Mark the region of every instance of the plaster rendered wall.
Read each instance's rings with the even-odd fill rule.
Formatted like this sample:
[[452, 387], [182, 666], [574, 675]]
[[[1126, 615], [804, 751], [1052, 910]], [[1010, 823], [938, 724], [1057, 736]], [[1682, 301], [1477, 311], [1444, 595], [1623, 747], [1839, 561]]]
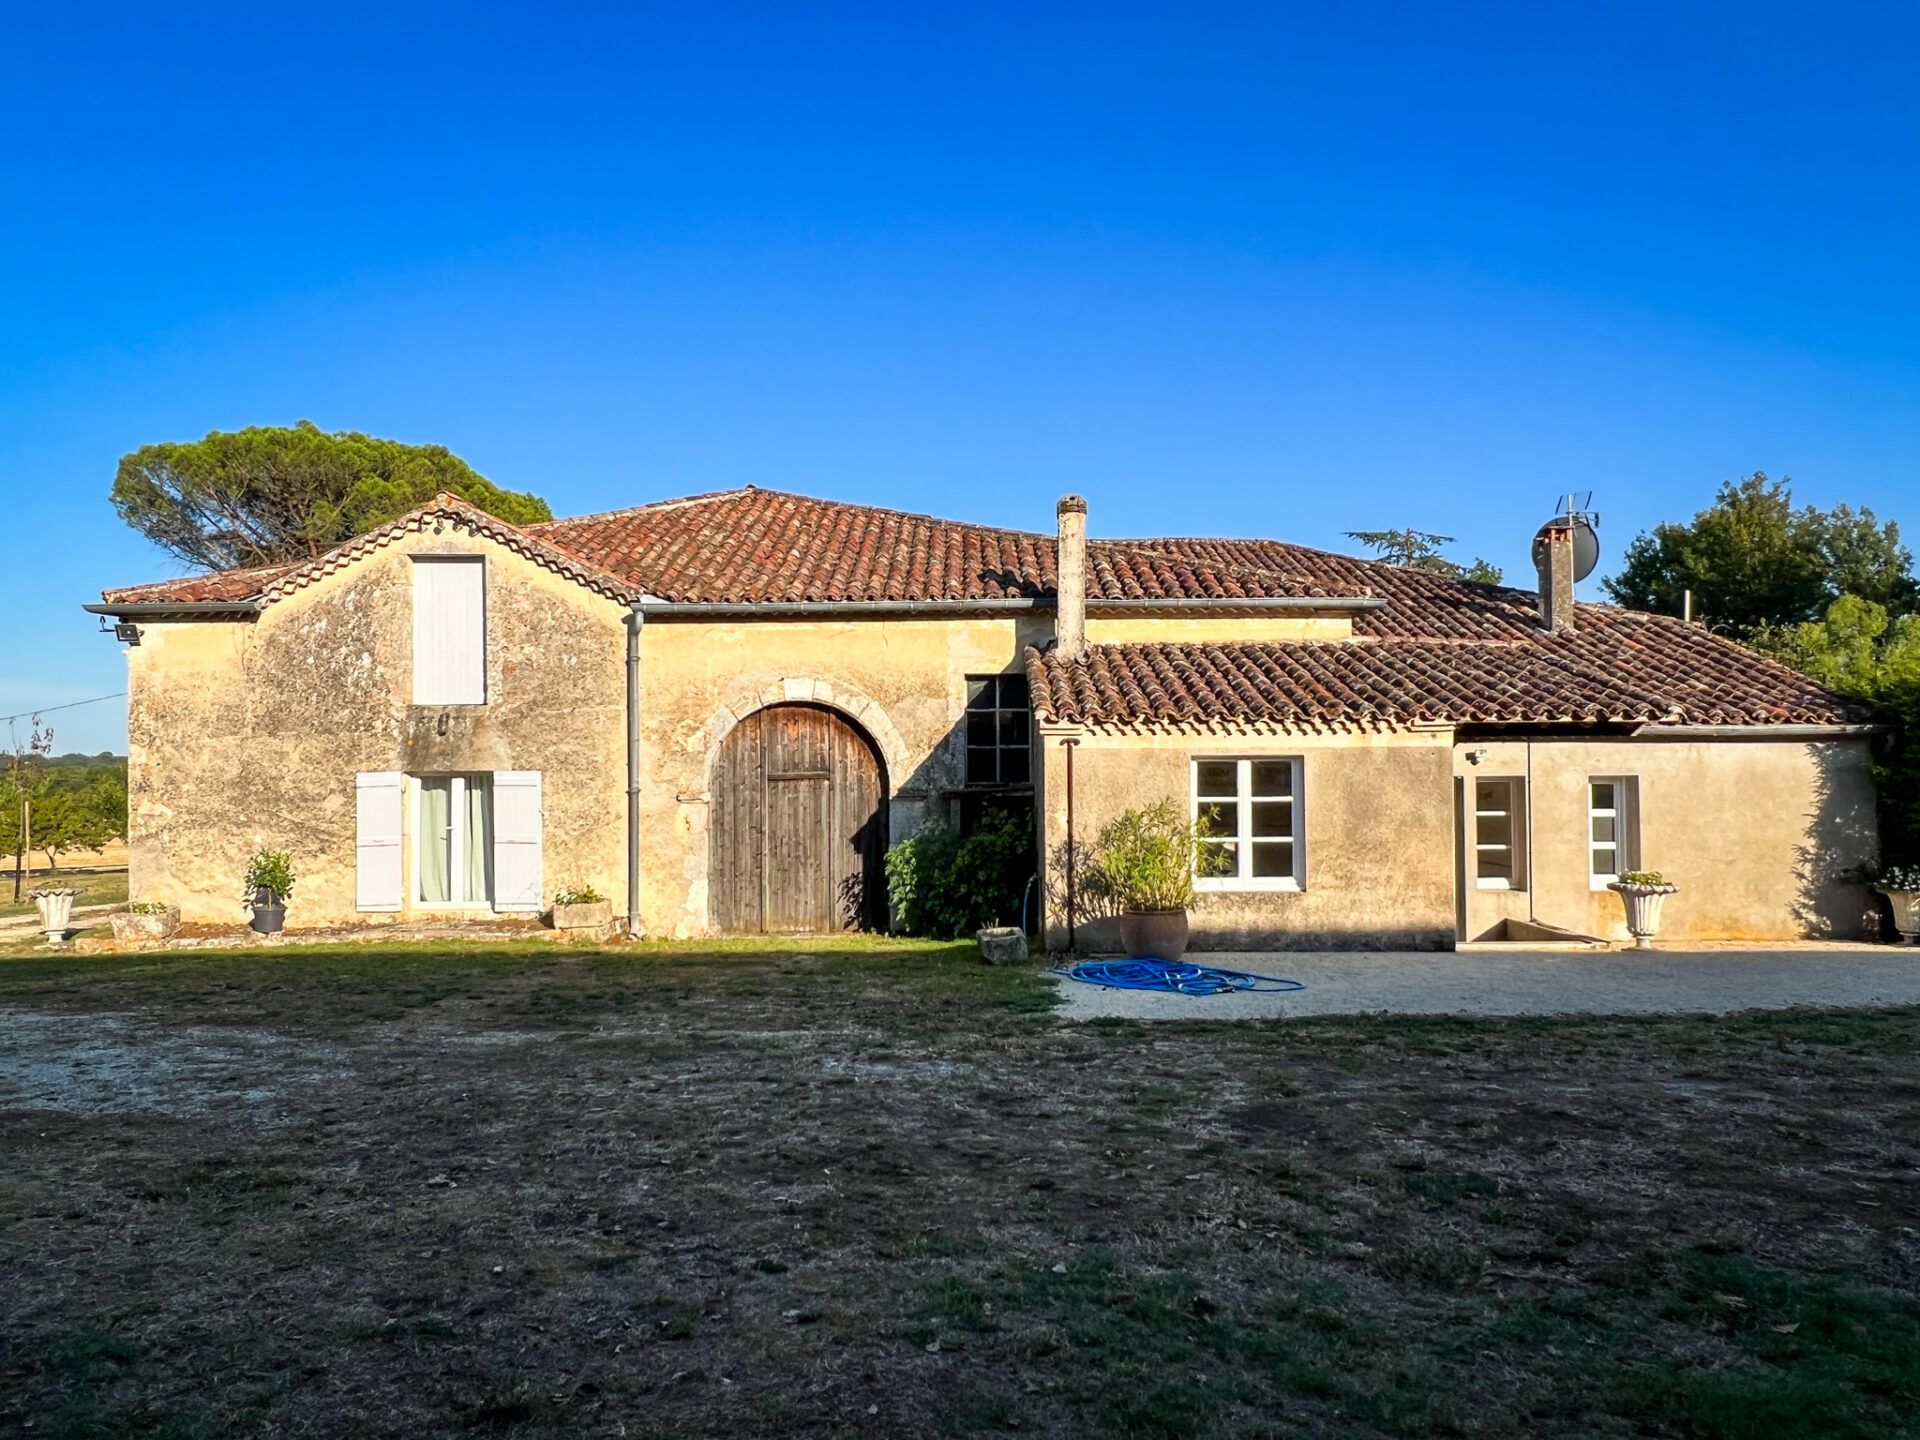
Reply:
[[[259, 845], [290, 850], [298, 879], [288, 918], [291, 927], [390, 922], [418, 915], [362, 914], [354, 910], [355, 773], [538, 770], [543, 776], [545, 890], [586, 883], [624, 903], [624, 609], [482, 538], [453, 530], [402, 534], [382, 549], [269, 606], [257, 621], [144, 624], [142, 644], [129, 650], [130, 885], [133, 898], [179, 904], [186, 920], [227, 924], [245, 917], [237, 898], [247, 858]], [[416, 708], [411, 698], [412, 553], [482, 554], [487, 562], [488, 704]]]
[[[1806, 937], [1848, 939], [1867, 933], [1868, 896], [1836, 875], [1876, 854], [1873, 794], [1866, 741], [1668, 740], [1623, 737], [1615, 740], [1463, 743], [1455, 748], [1454, 772], [1461, 777], [1529, 776], [1530, 862], [1524, 891], [1465, 890], [1467, 939], [1481, 937], [1510, 914], [1620, 941], [1628, 938], [1619, 896], [1590, 885], [1587, 845], [1589, 779], [1615, 776], [1638, 777], [1639, 868], [1658, 870], [1682, 889], [1664, 903], [1662, 940], [1774, 940]], [[1465, 759], [1472, 750], [1486, 752], [1477, 767]]]
[[[1195, 756], [1300, 756], [1306, 883], [1299, 892], [1204, 892], [1197, 895], [1191, 917], [1195, 949], [1439, 948], [1452, 943], [1455, 924], [1450, 735], [1443, 732], [1370, 735], [1276, 736], [1086, 735], [1074, 759], [1075, 836], [1086, 846], [1119, 811], [1171, 796], [1184, 808], [1190, 803], [1189, 761]], [[1065, 758], [1060, 736], [1046, 739], [1043, 808], [1047, 855], [1048, 945], [1066, 946], [1063, 848], [1067, 839]], [[1117, 922], [1077, 907], [1076, 946], [1094, 953], [1119, 949]]]
[[766, 704], [788, 700], [827, 704], [849, 716], [876, 741], [886, 767], [891, 842], [912, 833], [963, 777], [966, 675], [1018, 671], [1025, 646], [1051, 638], [1051, 617], [912, 620], [647, 622], [641, 638], [641, 919], [647, 934], [687, 937], [708, 932], [709, 769], [720, 743], [739, 718]]

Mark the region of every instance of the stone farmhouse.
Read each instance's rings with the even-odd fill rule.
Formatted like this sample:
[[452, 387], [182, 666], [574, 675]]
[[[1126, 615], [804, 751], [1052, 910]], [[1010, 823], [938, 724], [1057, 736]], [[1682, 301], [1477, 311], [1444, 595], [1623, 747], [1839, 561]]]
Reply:
[[1052, 946], [1111, 948], [1116, 927], [1083, 892], [1084, 847], [1121, 808], [1171, 796], [1207, 823], [1193, 924], [1197, 947], [1433, 948], [1554, 928], [1624, 937], [1613, 877], [1656, 868], [1682, 887], [1667, 909], [1669, 938], [1749, 940], [1860, 934], [1866, 897], [1838, 876], [1876, 849], [1865, 728], [1844, 700], [1696, 624], [1574, 601], [1571, 547], [1553, 531], [1537, 591], [1483, 585], [1269, 540], [1088, 539], [1084, 500], [1062, 499], [1055, 533], [1011, 531], [751, 487], [514, 528], [449, 495], [311, 560], [109, 590], [98, 607], [128, 640], [131, 893], [207, 923], [239, 920], [238, 879], [257, 846], [291, 850], [298, 875], [291, 927], [538, 914], [561, 888], [592, 886], [644, 936], [885, 927], [884, 849], [937, 816], [966, 827], [995, 807], [1033, 816], [1039, 877], [1032, 902]]

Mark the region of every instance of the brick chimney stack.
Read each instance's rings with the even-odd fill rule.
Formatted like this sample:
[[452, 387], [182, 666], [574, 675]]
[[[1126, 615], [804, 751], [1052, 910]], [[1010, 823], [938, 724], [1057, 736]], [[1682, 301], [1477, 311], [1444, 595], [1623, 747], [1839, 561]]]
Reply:
[[1574, 527], [1569, 523], [1555, 523], [1545, 528], [1541, 535], [1542, 546], [1537, 563], [1541, 625], [1550, 633], [1571, 632], [1575, 627], [1575, 578]]
[[1086, 524], [1087, 504], [1083, 497], [1071, 494], [1061, 497], [1057, 508], [1058, 530], [1057, 563], [1056, 652], [1062, 659], [1078, 659], [1084, 654], [1086, 645]]

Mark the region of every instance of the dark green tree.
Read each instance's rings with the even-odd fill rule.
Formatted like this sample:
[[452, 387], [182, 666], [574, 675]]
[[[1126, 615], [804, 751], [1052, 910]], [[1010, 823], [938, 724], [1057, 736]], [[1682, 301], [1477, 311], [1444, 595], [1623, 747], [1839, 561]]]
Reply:
[[1875, 742], [1875, 766], [1882, 862], [1888, 865], [1920, 865], [1920, 614], [1891, 619], [1885, 606], [1848, 594], [1835, 601], [1820, 620], [1793, 625], [1759, 627], [1746, 641], [1753, 649], [1800, 670], [1824, 684], [1869, 705], [1885, 731]]
[[1345, 532], [1348, 537], [1356, 540], [1390, 563], [1481, 583], [1500, 584], [1503, 578], [1502, 570], [1482, 557], [1465, 566], [1444, 557], [1439, 551], [1442, 546], [1454, 543], [1454, 537], [1410, 528], [1392, 530]]
[[1854, 595], [1899, 616], [1920, 607], [1910, 551], [1901, 543], [1896, 523], [1879, 521], [1870, 509], [1793, 507], [1789, 478], [1772, 481], [1763, 473], [1723, 484], [1713, 504], [1685, 523], [1667, 522], [1636, 538], [1627, 549], [1619, 574], [1602, 582], [1611, 599], [1629, 608], [1681, 614], [1683, 591], [1692, 590], [1696, 616], [1739, 635], [1756, 634], [1762, 626], [1791, 626], [1818, 620], [1841, 595]]
[[211, 432], [199, 441], [147, 445], [121, 458], [112, 489], [112, 502], [121, 518], [166, 550], [195, 566], [219, 570], [308, 558], [407, 512], [445, 490], [514, 525], [551, 520], [548, 504], [533, 494], [503, 490], [491, 483], [442, 445], [413, 445], [354, 432], [326, 432], [305, 419], [292, 427], [252, 427], [236, 432]]

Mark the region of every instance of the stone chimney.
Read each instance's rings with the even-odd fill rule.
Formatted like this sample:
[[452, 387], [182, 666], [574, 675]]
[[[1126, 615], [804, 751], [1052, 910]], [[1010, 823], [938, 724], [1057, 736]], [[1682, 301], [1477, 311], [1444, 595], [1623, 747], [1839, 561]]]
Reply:
[[1086, 647], [1086, 500], [1077, 494], [1061, 497], [1057, 507], [1058, 531], [1057, 563], [1056, 652], [1063, 659], [1074, 660], [1083, 655]]
[[1547, 526], [1541, 533], [1536, 559], [1541, 625], [1551, 633], [1571, 632], [1575, 627], [1575, 578], [1574, 530], [1571, 524], [1558, 523]]

